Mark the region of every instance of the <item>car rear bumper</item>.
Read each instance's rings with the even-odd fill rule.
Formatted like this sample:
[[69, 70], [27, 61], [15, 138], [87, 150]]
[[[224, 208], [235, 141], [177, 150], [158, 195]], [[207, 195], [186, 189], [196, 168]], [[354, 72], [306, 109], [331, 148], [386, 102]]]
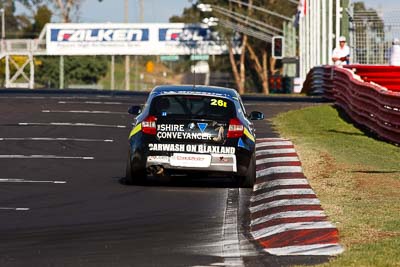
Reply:
[[174, 153], [170, 156], [164, 155], [152, 155], [147, 157], [146, 168], [149, 168], [153, 166], [158, 166], [163, 168], [167, 170], [178, 170], [199, 171], [222, 172], [237, 173], [237, 164], [236, 155], [224, 154], [206, 154]]

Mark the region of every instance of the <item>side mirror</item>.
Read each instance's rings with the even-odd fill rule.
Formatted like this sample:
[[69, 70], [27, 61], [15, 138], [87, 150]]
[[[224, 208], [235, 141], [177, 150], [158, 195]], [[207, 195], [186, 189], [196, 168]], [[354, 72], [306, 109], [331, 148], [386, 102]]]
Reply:
[[142, 111], [140, 106], [132, 106], [128, 109], [128, 113], [133, 115], [137, 115], [141, 113], [141, 111]]
[[263, 120], [264, 118], [264, 114], [262, 112], [256, 111], [252, 111], [249, 116], [249, 119], [252, 120]]

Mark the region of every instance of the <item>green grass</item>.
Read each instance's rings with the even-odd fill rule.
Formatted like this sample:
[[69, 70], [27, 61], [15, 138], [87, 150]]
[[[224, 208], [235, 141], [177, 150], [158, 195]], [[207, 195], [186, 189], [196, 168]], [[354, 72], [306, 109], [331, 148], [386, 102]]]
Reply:
[[339, 117], [337, 110], [327, 104], [319, 107], [308, 108], [298, 111], [292, 111], [278, 116], [274, 121], [282, 135], [290, 135], [292, 139], [300, 139], [301, 142], [317, 144], [323, 148], [329, 150], [341, 161], [356, 163], [369, 166], [388, 171], [392, 170], [398, 171], [400, 177], [400, 150], [397, 146], [379, 141], [371, 137], [366, 136], [363, 132], [356, 128], [351, 124], [346, 122]]
[[345, 246], [345, 252], [323, 266], [400, 266], [400, 147], [369, 137], [350, 123], [343, 120], [339, 115], [336, 109], [329, 105], [321, 105], [281, 114], [273, 119], [273, 123], [282, 136], [291, 139], [294, 143], [301, 159], [305, 173], [321, 201], [323, 207], [330, 219], [339, 228], [341, 244]]

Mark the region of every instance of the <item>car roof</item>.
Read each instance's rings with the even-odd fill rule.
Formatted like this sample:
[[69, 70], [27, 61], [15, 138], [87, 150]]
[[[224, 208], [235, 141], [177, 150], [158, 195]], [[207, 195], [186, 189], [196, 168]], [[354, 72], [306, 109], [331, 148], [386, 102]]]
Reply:
[[232, 99], [239, 100], [239, 95], [236, 90], [229, 88], [212, 86], [196, 85], [197, 86], [189, 85], [161, 85], [163, 86], [158, 86], [153, 89], [150, 94], [154, 96], [162, 95], [175, 94], [199, 94], [213, 96], [217, 96], [226, 97]]

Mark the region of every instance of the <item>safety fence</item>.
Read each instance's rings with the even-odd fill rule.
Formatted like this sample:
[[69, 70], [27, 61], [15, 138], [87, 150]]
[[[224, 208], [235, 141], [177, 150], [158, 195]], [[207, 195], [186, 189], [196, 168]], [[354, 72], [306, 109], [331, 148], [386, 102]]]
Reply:
[[[303, 86], [303, 92], [310, 93], [321, 93], [328, 99], [333, 100], [337, 106], [341, 107], [357, 124], [365, 127], [376, 134], [380, 137], [393, 143], [400, 144], [400, 79], [397, 85], [394, 81], [390, 86], [393, 90], [389, 90], [385, 87], [371, 80], [379, 81], [380, 76], [375, 74], [381, 72], [392, 73], [397, 70], [400, 75], [400, 68], [385, 66], [371, 66], [367, 67], [351, 65], [346, 68], [331, 66], [321, 66], [313, 68], [308, 74], [305, 82]], [[367, 78], [368, 81], [363, 80], [362, 77]], [[400, 76], [391, 76], [394, 78], [400, 77]], [[361, 74], [361, 77], [355, 73]]]

